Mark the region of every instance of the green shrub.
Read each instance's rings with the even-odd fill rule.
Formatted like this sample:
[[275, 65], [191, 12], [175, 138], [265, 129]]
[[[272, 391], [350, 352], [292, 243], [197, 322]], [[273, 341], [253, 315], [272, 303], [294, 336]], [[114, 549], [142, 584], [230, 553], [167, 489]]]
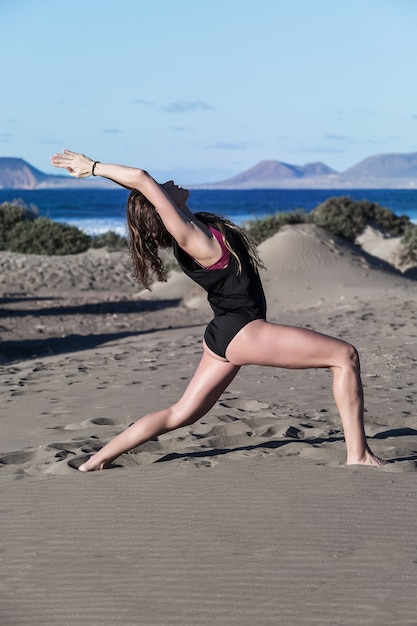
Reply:
[[127, 241], [126, 237], [121, 236], [113, 231], [109, 231], [102, 234], [91, 237], [91, 247], [96, 248], [101, 248], [105, 247], [106, 249], [111, 251], [123, 249], [127, 247]]
[[278, 212], [273, 215], [261, 219], [249, 220], [244, 225], [245, 229], [258, 246], [263, 241], [271, 237], [279, 231], [282, 226], [287, 225], [303, 223], [307, 221], [307, 214], [302, 210], [297, 211], [287, 212], [282, 213]]
[[401, 242], [405, 244], [411, 244], [411, 245], [416, 247], [417, 249], [417, 225], [414, 225], [406, 230], [403, 237], [402, 238]]
[[126, 239], [111, 231], [95, 237], [91, 237], [76, 227], [56, 222], [44, 217], [37, 217], [36, 210], [27, 208], [21, 200], [16, 200], [10, 203], [4, 203], [0, 205], [0, 250], [7, 250], [29, 254], [54, 255], [76, 254], [87, 250], [90, 246], [98, 248], [105, 247], [110, 250], [118, 250], [127, 246]]
[[19, 252], [28, 254], [57, 255], [75, 254], [86, 251], [90, 247], [91, 237], [75, 227], [55, 222], [44, 217], [40, 217], [33, 220], [24, 220], [16, 224], [10, 233], [8, 242], [7, 249], [14, 252]]
[[21, 201], [14, 201], [12, 202], [5, 202], [0, 205], [0, 250], [8, 249], [8, 244], [11, 233], [16, 225], [23, 221], [33, 221], [36, 217], [36, 213], [32, 210], [28, 209]]
[[346, 196], [330, 198], [312, 210], [308, 217], [310, 221], [335, 235], [341, 236], [352, 242], [362, 233], [368, 224], [379, 227], [386, 232], [394, 236], [399, 236], [403, 235], [410, 224], [409, 218], [405, 216], [399, 217], [389, 210], [377, 204], [365, 200], [359, 201], [355, 201]]
[[402, 238], [400, 242], [404, 244], [401, 256], [401, 262], [411, 265], [417, 265], [417, 224], [407, 229]]

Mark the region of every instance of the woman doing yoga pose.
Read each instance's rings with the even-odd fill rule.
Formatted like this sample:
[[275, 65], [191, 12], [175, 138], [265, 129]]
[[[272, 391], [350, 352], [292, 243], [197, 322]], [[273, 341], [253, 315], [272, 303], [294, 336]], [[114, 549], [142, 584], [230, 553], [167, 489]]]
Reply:
[[385, 463], [369, 449], [364, 430], [364, 404], [358, 353], [349, 343], [306, 329], [272, 323], [266, 320], [266, 303], [257, 268], [263, 267], [255, 247], [243, 230], [222, 217], [207, 213], [192, 213], [187, 206], [189, 192], [170, 181], [161, 185], [142, 169], [98, 162], [82, 154], [66, 150], [51, 157], [52, 166], [66, 169], [73, 177], [103, 176], [130, 190], [127, 212], [130, 247], [135, 274], [142, 286], [149, 287], [155, 277], [161, 281], [166, 280], [166, 272], [159, 254], [160, 248], [171, 246], [182, 270], [206, 290], [215, 316], [205, 330], [202, 358], [195, 373], [183, 395], [174, 405], [144, 416], [108, 443], [79, 467], [82, 472], [107, 468], [121, 454], [163, 433], [194, 423], [208, 412], [237, 374], [241, 366], [249, 364], [299, 369], [310, 368], [329, 368], [333, 374], [333, 394], [341, 417], [347, 452], [346, 463], [379, 466]]

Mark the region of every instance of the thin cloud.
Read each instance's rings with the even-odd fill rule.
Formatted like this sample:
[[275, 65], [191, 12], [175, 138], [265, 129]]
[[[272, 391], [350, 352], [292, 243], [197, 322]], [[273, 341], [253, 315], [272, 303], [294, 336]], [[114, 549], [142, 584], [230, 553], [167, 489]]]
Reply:
[[181, 113], [199, 110], [215, 110], [212, 106], [200, 100], [196, 100], [194, 101], [179, 101], [173, 102], [163, 107], [163, 110], [170, 113]]
[[170, 127], [170, 131], [171, 130], [175, 132], [189, 132], [194, 129], [190, 128], [192, 127], [182, 127], [179, 126], [175, 127]]
[[325, 139], [333, 141], [345, 141], [351, 143], [351, 138], [345, 135], [333, 134], [328, 134], [324, 135], [324, 137]]
[[136, 99], [132, 102], [135, 104], [141, 106], [155, 106], [155, 104], [154, 102], [142, 99]]
[[207, 145], [205, 149], [233, 150], [244, 150], [256, 144], [253, 144], [242, 142], [235, 143], [231, 142], [224, 142], [220, 141], [213, 144]]
[[12, 138], [12, 134], [7, 132], [3, 132], [5, 133], [0, 133], [0, 142], [7, 142], [11, 140]]
[[331, 154], [336, 153], [345, 153], [348, 151], [345, 149], [340, 148], [324, 147], [314, 147], [310, 148], [303, 148], [295, 150], [291, 150], [291, 152], [312, 153], [327, 153]]

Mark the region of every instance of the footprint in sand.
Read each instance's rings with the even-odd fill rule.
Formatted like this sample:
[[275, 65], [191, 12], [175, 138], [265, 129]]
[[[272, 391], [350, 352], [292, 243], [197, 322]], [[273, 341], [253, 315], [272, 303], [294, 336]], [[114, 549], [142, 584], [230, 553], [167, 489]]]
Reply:
[[227, 408], [234, 408], [240, 411], [249, 412], [256, 412], [260, 411], [264, 409], [270, 408], [270, 404], [256, 400], [247, 399], [241, 398], [232, 398], [229, 400], [223, 400], [219, 402], [220, 406], [223, 406]]
[[4, 465], [13, 466], [17, 465], [19, 466], [35, 460], [42, 457], [41, 449], [29, 449], [27, 450], [17, 451], [13, 451], [5, 454], [0, 457], [0, 465]]
[[120, 419], [120, 420], [108, 418], [100, 417], [88, 419], [81, 422], [71, 423], [64, 426], [50, 427], [55, 430], [74, 431], [78, 431], [83, 430], [97, 426], [108, 426], [120, 428], [127, 428], [131, 424], [131, 420], [128, 418]]
[[0, 457], [0, 465], [4, 467], [4, 472], [21, 475], [33, 475], [43, 471], [51, 463], [56, 464], [57, 461], [67, 458], [71, 451], [62, 449], [48, 447], [29, 450], [15, 451], [5, 454]]

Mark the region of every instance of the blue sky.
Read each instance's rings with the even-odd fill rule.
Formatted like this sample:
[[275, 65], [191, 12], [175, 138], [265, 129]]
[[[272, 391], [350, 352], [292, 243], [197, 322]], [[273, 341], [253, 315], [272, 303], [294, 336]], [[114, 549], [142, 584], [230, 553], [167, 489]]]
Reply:
[[65, 147], [89, 155], [95, 159], [144, 167], [159, 180], [173, 177], [181, 184], [217, 181], [240, 172], [267, 158], [300, 165], [321, 160], [340, 172], [373, 154], [417, 151], [417, 2], [413, 0], [286, 0], [174, 0], [0, 0], [1, 39], [0, 156], [21, 157], [44, 172], [52, 173], [48, 155]]

